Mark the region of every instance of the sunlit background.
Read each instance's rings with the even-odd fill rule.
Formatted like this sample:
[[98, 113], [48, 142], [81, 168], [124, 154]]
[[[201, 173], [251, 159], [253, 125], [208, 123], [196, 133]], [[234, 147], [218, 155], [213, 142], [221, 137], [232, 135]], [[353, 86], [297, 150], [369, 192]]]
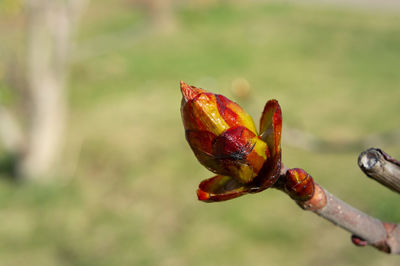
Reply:
[[294, 1], [234, 0], [73, 0], [65, 1], [43, 0], [1, 0], [0, 8], [0, 172], [0, 265], [158, 265], [162, 266], [207, 265], [357, 265], [391, 266], [399, 265], [399, 256], [388, 256], [370, 247], [359, 248], [352, 245], [349, 234], [311, 213], [302, 211], [287, 195], [273, 189], [221, 203], [207, 204], [198, 201], [195, 192], [200, 181], [213, 175], [197, 162], [185, 140], [180, 117], [179, 80], [225, 95], [239, 103], [258, 121], [265, 102], [272, 98], [279, 99], [283, 112], [283, 161], [288, 167], [304, 167], [324, 188], [363, 211], [387, 221], [400, 222], [400, 197], [364, 176], [357, 166], [357, 156], [368, 147], [379, 147], [400, 159], [400, 4], [395, 1], [331, 1], [298, 3]]

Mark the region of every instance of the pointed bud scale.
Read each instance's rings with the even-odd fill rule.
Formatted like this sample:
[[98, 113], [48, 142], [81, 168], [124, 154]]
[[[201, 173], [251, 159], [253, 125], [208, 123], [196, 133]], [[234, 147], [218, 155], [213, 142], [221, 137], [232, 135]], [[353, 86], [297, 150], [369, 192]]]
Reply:
[[[201, 164], [218, 175], [201, 183], [198, 190], [198, 199], [204, 201], [211, 202], [231, 199], [251, 192], [263, 190], [273, 185], [279, 175], [280, 167], [280, 141], [281, 117], [279, 104], [274, 100], [264, 120], [266, 131], [272, 131], [273, 137], [268, 137], [265, 132], [266, 139], [262, 139], [257, 133], [253, 120], [241, 107], [224, 96], [211, 93], [199, 88], [180, 82], [182, 95], [181, 112], [186, 138], [195, 155]], [[267, 122], [269, 116], [275, 122]], [[272, 158], [270, 148], [274, 148]], [[274, 144], [269, 145], [265, 140]]]
[[280, 147], [282, 124], [282, 115], [280, 106], [276, 100], [269, 100], [266, 104], [260, 120], [260, 137], [267, 143], [270, 150], [273, 155], [277, 155], [280, 151]]

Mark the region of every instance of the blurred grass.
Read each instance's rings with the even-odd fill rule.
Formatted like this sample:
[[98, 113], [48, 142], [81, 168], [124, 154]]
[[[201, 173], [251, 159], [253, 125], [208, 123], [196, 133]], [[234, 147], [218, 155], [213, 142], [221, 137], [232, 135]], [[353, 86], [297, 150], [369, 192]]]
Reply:
[[[265, 100], [276, 97], [282, 106], [285, 123], [331, 140], [361, 138], [371, 133], [390, 131], [399, 128], [400, 70], [400, 13], [371, 10], [351, 10], [321, 6], [268, 3], [248, 6], [218, 5], [201, 9], [183, 8], [178, 11], [179, 28], [174, 34], [162, 35], [143, 29], [146, 22], [142, 14], [119, 2], [100, 1], [90, 7], [78, 37], [79, 49], [74, 57], [70, 86], [71, 115], [61, 184], [18, 186], [4, 180], [0, 181], [0, 203], [3, 217], [0, 221], [1, 265], [191, 265], [398, 265], [398, 258], [387, 256], [369, 248], [359, 249], [350, 244], [349, 235], [312, 214], [303, 212], [283, 194], [273, 190], [218, 204], [206, 204], [196, 201], [195, 190], [199, 182], [212, 175], [196, 161], [184, 139], [179, 110], [180, 101], [179, 80], [223, 94], [236, 100], [258, 120]], [[400, 222], [399, 197], [364, 177], [358, 169], [356, 162], [359, 151], [340, 153], [313, 153], [288, 147], [283, 144], [284, 162], [288, 166], [305, 168], [324, 186], [333, 193], [363, 210], [382, 219]], [[252, 91], [248, 99], [235, 98], [230, 88], [237, 77], [248, 79]], [[400, 147], [383, 147], [395, 157], [400, 157]]]

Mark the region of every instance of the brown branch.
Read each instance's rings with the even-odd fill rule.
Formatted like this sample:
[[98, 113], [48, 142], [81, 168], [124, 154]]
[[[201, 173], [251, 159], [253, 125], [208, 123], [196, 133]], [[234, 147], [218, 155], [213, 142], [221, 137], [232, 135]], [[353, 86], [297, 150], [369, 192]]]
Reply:
[[348, 231], [360, 239], [382, 251], [389, 253], [396, 254], [400, 254], [400, 228], [395, 224], [383, 222], [376, 218], [370, 216], [366, 214], [337, 198], [317, 184], [316, 184], [313, 198], [305, 202], [298, 202], [299, 206], [306, 210], [310, 210], [333, 223]]
[[[314, 184], [314, 193], [310, 200], [303, 201], [295, 198], [296, 203], [303, 209], [311, 211], [323, 218], [351, 233], [352, 237], [353, 243], [360, 246], [371, 245], [381, 251], [392, 254], [400, 254], [400, 227], [396, 224], [383, 222], [376, 218], [370, 216], [364, 213], [339, 199], [317, 184]], [[281, 185], [285, 183], [285, 177], [287, 169], [283, 167], [280, 179], [275, 187], [285, 192]]]
[[362, 171], [369, 177], [377, 181], [383, 185], [396, 192], [400, 193], [400, 162], [390, 156], [383, 151], [379, 149], [375, 148], [371, 148], [361, 153], [358, 159], [358, 164]]

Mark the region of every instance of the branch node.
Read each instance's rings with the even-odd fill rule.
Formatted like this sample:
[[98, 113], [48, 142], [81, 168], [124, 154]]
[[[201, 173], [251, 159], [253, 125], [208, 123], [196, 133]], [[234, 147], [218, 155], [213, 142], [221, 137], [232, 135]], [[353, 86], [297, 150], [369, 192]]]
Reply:
[[396, 254], [400, 254], [400, 245], [399, 241], [400, 237], [400, 229], [398, 224], [383, 222], [383, 225], [387, 233], [387, 237], [385, 241], [385, 246], [387, 246], [387, 249], [381, 251], [384, 251], [388, 253]]
[[327, 200], [326, 195], [324, 191], [319, 185], [314, 183], [314, 193], [311, 199], [304, 201], [298, 200], [297, 203], [303, 210], [308, 210], [313, 211], [321, 209], [326, 206], [327, 202]]

